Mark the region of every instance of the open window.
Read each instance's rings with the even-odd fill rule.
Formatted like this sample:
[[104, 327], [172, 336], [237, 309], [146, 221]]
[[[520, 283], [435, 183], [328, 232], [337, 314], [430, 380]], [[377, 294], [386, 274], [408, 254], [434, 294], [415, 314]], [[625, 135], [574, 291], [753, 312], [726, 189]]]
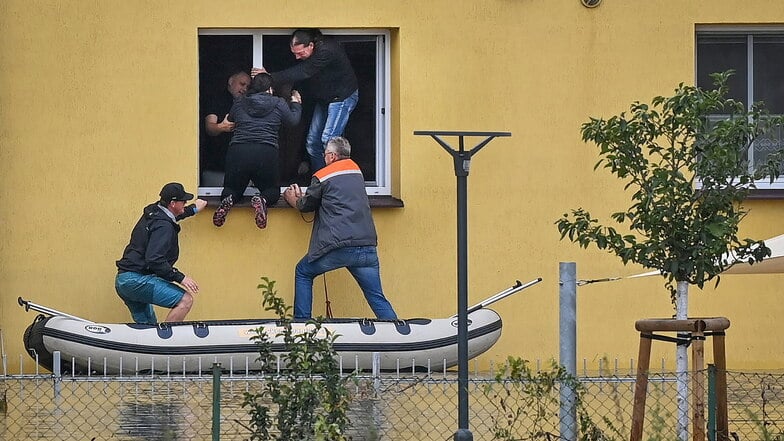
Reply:
[[[200, 99], [199, 140], [199, 196], [220, 196], [223, 183], [223, 165], [230, 134], [211, 137], [205, 131], [204, 118], [217, 101], [226, 99], [229, 76], [239, 71], [249, 72], [252, 67], [263, 67], [270, 72], [279, 71], [297, 63], [289, 47], [290, 36], [294, 29], [199, 29], [199, 95]], [[389, 112], [390, 92], [389, 67], [390, 53], [388, 32], [384, 30], [321, 30], [337, 39], [345, 49], [359, 81], [359, 101], [349, 120], [344, 135], [352, 143], [352, 158], [360, 166], [366, 181], [368, 195], [391, 195]], [[303, 118], [297, 127], [280, 130], [280, 190], [292, 183], [308, 186], [311, 174], [301, 163], [307, 162], [305, 139], [312, 112], [312, 102], [309, 98], [307, 81], [293, 86], [303, 94]], [[247, 188], [246, 195], [255, 194], [255, 188]]]
[[[699, 87], [709, 89], [714, 87], [710, 74], [734, 69], [735, 73], [728, 82], [728, 97], [742, 102], [749, 108], [755, 102], [762, 101], [771, 114], [778, 115], [784, 114], [784, 43], [784, 27], [753, 27], [699, 26], [696, 35], [696, 82]], [[747, 154], [748, 163], [751, 171], [759, 164], [764, 163], [770, 154], [784, 147], [784, 128], [778, 127], [756, 141], [749, 147]], [[772, 183], [768, 180], [756, 182], [757, 189], [770, 190], [784, 190], [784, 176]], [[727, 115], [715, 115], [711, 118], [722, 119]]]

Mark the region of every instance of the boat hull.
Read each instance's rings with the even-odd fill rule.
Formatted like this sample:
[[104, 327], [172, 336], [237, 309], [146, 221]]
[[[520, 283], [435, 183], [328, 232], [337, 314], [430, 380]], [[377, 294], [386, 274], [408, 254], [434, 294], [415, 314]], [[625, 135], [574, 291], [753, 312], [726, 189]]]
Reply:
[[[29, 353], [46, 369], [53, 370], [55, 350], [60, 352], [61, 371], [66, 372], [112, 375], [148, 372], [191, 373], [207, 371], [216, 363], [220, 363], [222, 369], [240, 372], [259, 371], [257, 345], [250, 339], [260, 327], [272, 338], [282, 329], [275, 320], [241, 320], [189, 322], [155, 325], [92, 323], [69, 317], [39, 315], [25, 332], [25, 345]], [[421, 319], [395, 321], [360, 319], [336, 319], [324, 321], [323, 327], [338, 335], [334, 343], [342, 369], [370, 371], [374, 368], [387, 371], [402, 370], [441, 370], [457, 365], [457, 318]], [[502, 320], [495, 311], [485, 308], [469, 313], [468, 358], [473, 358], [488, 350], [501, 336]], [[282, 353], [285, 349], [280, 338], [273, 338], [273, 352]], [[295, 333], [310, 325], [296, 321], [293, 325]]]

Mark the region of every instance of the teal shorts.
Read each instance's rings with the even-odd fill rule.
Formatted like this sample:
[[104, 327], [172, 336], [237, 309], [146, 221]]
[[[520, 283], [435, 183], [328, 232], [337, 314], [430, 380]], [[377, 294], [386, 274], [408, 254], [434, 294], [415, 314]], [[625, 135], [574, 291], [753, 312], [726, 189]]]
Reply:
[[123, 272], [116, 275], [115, 289], [130, 311], [134, 322], [148, 324], [157, 324], [157, 319], [153, 309], [153, 305], [169, 308], [175, 307], [180, 301], [185, 293], [184, 289], [155, 275], [148, 275], [132, 272]]

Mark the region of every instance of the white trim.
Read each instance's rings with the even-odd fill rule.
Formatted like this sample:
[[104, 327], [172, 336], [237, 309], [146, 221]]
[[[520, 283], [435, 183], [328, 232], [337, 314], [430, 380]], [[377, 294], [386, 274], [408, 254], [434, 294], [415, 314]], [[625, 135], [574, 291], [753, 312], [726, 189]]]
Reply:
[[324, 182], [334, 177], [339, 176], [354, 174], [354, 175], [361, 174], [361, 170], [352, 168], [352, 169], [341, 170], [337, 170], [330, 173], [319, 178], [319, 182]]
[[746, 25], [732, 24], [728, 25], [714, 24], [707, 25], [701, 24], [695, 24], [695, 32], [702, 34], [715, 34], [738, 33], [779, 33], [784, 32], [784, 25], [767, 24], [763, 25]]

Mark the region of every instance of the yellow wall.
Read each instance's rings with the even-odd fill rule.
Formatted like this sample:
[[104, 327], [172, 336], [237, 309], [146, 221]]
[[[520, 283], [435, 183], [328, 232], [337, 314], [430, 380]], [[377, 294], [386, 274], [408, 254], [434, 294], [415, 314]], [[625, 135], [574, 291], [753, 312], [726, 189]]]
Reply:
[[[413, 130], [509, 130], [514, 136], [493, 141], [474, 158], [469, 179], [470, 304], [479, 301], [515, 282], [543, 276], [544, 282], [494, 306], [506, 321], [500, 342], [479, 360], [482, 368], [511, 354], [532, 360], [558, 358], [558, 262], [575, 261], [580, 279], [635, 274], [641, 268], [622, 266], [616, 257], [560, 241], [554, 222], [566, 210], [583, 206], [601, 215], [629, 206], [619, 181], [593, 169], [598, 149], [580, 142], [579, 126], [591, 116], [609, 116], [626, 109], [630, 102], [672, 92], [679, 82], [694, 82], [694, 26], [700, 23], [783, 23], [784, 11], [779, 1], [694, 0], [606, 1], [596, 9], [585, 9], [578, 0], [474, 0], [298, 2], [216, 1], [3, 0], [0, 6], [0, 326], [11, 370], [18, 369], [22, 332], [34, 317], [16, 305], [17, 296], [99, 322], [129, 321], [129, 314], [113, 290], [114, 266], [145, 203], [154, 201], [162, 184], [177, 179], [193, 190], [197, 184], [198, 94], [197, 29], [211, 27], [262, 27], [383, 28], [392, 30], [394, 188], [405, 209], [374, 209], [385, 292], [402, 317], [441, 317], [454, 314], [456, 284], [455, 179], [450, 157], [429, 138], [413, 136]], [[249, 209], [239, 209], [248, 222], [229, 222], [219, 230], [211, 226], [211, 210], [183, 223], [179, 267], [202, 285], [190, 319], [238, 318], [262, 315], [257, 284], [261, 275], [275, 279], [284, 298], [292, 299], [294, 263], [306, 250], [309, 228], [292, 209], [273, 209], [265, 232], [253, 227]], [[784, 362], [784, 341], [776, 336], [775, 327], [784, 310], [780, 297], [784, 276], [726, 276], [718, 288], [691, 289], [691, 315], [725, 315], [733, 321], [727, 338], [729, 366], [737, 368], [780, 368]], [[591, 369], [603, 356], [625, 365], [637, 355], [637, 335], [632, 324], [639, 318], [670, 316], [673, 312], [661, 280], [651, 278], [586, 286], [578, 290], [578, 360], [586, 359]], [[343, 272], [328, 275], [333, 311], [340, 316], [365, 316], [371, 314], [350, 276]], [[780, 234], [782, 201], [755, 202], [743, 232], [761, 239]], [[657, 342], [653, 360], [674, 358], [672, 345]], [[320, 278], [316, 285], [314, 313], [323, 313]]]

